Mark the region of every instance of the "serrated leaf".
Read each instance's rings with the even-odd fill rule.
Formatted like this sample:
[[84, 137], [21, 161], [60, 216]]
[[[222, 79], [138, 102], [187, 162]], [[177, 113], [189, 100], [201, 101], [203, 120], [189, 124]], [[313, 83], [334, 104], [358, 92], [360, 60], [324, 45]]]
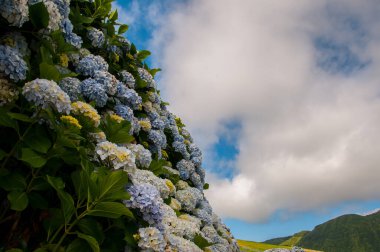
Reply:
[[29, 6], [29, 17], [32, 23], [35, 27], [39, 29], [48, 27], [49, 21], [49, 15], [48, 11], [43, 2], [40, 2]]
[[128, 25], [124, 24], [120, 25], [118, 29], [118, 33], [119, 35], [125, 33], [128, 29], [129, 28]]
[[86, 240], [88, 244], [89, 244], [93, 251], [94, 252], [100, 252], [99, 244], [98, 244], [97, 240], [93, 237], [89, 235], [84, 234], [79, 232], [76, 232], [79, 238]]
[[46, 178], [47, 182], [56, 190], [62, 190], [65, 186], [65, 185], [62, 179], [58, 177], [54, 177], [47, 175]]
[[100, 243], [105, 239], [104, 234], [102, 228], [102, 227], [97, 221], [92, 218], [83, 218], [85, 219], [81, 219], [78, 223], [79, 230], [85, 234], [89, 235], [93, 237]]
[[26, 192], [22, 191], [11, 191], [8, 195], [7, 197], [9, 201], [11, 206], [9, 207], [13, 210], [18, 211], [22, 211], [27, 207], [28, 203], [28, 198]]
[[53, 65], [47, 64], [49, 63], [42, 62], [39, 66], [40, 74], [40, 78], [57, 81], [60, 79], [60, 74], [57, 68]]
[[133, 214], [124, 204], [116, 202], [100, 202], [93, 209], [88, 212], [88, 215], [92, 216], [96, 216], [108, 218], [118, 218], [123, 215], [133, 218], [134, 218]]
[[137, 53], [137, 58], [141, 61], [142, 61], [147, 58], [147, 57], [151, 55], [151, 52], [147, 50], [142, 50]]
[[87, 242], [81, 239], [75, 239], [74, 241], [69, 244], [65, 251], [66, 252], [79, 252], [77, 251], [86, 252], [91, 251]]
[[47, 160], [47, 159], [42, 156], [31, 149], [29, 148], [22, 148], [21, 160], [27, 163], [31, 166], [35, 168], [39, 168], [46, 164]]
[[31, 122], [34, 120], [32, 119], [28, 116], [24, 114], [18, 113], [13, 113], [9, 112], [8, 115], [13, 119], [14, 119], [25, 122]]
[[120, 192], [124, 192], [125, 185], [128, 183], [128, 177], [127, 173], [121, 170], [117, 171], [114, 171], [109, 173], [106, 177], [101, 180], [99, 186], [99, 190], [100, 194], [98, 198], [101, 200], [109, 195]]

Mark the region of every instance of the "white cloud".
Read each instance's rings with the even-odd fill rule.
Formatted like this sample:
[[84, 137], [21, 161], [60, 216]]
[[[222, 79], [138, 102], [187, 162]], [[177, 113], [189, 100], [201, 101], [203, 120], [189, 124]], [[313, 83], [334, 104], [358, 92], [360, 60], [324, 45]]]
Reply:
[[[380, 198], [380, 193], [377, 186], [380, 179], [380, 135], [378, 129], [380, 122], [380, 89], [379, 82], [380, 52], [378, 45], [380, 41], [378, 10], [376, 1], [344, 1], [246, 0], [234, 1], [230, 0], [206, 1], [195, 0], [162, 17], [152, 43], [154, 53], [162, 52], [156, 58], [164, 70], [161, 76], [161, 89], [171, 104], [171, 109], [182, 117], [203, 148], [209, 151], [225, 128], [222, 122], [237, 120], [241, 125], [241, 134], [236, 134], [239, 152], [235, 162], [238, 175], [230, 181], [221, 179], [212, 173], [207, 176], [212, 188], [206, 192], [216, 211], [223, 216], [257, 221], [265, 219], [278, 210], [301, 211], [320, 208], [346, 200]], [[335, 71], [347, 67], [347, 63], [367, 64], [365, 68], [348, 68], [352, 73], [340, 74]], [[315, 45], [316, 37], [324, 38], [327, 43], [318, 51]], [[337, 64], [331, 57], [331, 53], [340, 58]], [[326, 65], [324, 70], [318, 67], [318, 62]], [[325, 49], [329, 46], [334, 47], [330, 51]], [[216, 157], [211, 154], [204, 158]]]

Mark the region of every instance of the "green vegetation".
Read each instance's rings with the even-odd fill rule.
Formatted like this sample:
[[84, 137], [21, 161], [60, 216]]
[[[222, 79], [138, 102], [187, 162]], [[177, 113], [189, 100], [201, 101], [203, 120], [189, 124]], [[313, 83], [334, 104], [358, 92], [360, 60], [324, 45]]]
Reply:
[[279, 245], [283, 243], [284, 242], [285, 242], [293, 237], [294, 236], [285, 236], [287, 237], [283, 237], [275, 238], [264, 241], [264, 243], [266, 243], [274, 245]]
[[250, 241], [238, 240], [238, 244], [242, 252], [257, 252], [264, 251], [268, 249], [275, 248], [285, 248], [289, 249], [292, 247], [286, 246], [282, 246], [269, 244], [257, 242]]
[[281, 243], [280, 244], [280, 245], [289, 246], [296, 246], [299, 242], [305, 235], [309, 233], [309, 231], [303, 231], [299, 232], [293, 235], [293, 236], [286, 240]]
[[310, 232], [303, 237], [297, 245], [315, 249], [324, 250], [330, 252], [352, 251], [359, 252], [376, 252], [380, 251], [380, 212], [367, 216], [353, 215], [355, 214], [344, 215], [317, 226]]

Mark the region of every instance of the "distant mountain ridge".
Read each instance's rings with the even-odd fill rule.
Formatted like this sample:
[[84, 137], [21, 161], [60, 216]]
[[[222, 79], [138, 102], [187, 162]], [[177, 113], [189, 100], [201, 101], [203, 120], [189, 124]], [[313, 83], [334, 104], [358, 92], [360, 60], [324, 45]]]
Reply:
[[306, 231], [300, 232], [292, 236], [276, 238], [265, 241], [265, 243], [280, 245], [294, 245], [327, 252], [346, 252], [350, 251], [355, 252], [380, 252], [380, 211], [366, 216], [352, 214], [344, 215], [333, 219], [317, 226], [310, 232]]

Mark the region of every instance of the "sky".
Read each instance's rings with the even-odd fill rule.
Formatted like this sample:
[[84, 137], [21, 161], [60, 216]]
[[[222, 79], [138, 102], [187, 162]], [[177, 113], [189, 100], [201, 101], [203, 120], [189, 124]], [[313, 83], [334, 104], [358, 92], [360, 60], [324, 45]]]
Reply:
[[286, 236], [302, 230], [311, 230], [316, 225], [346, 213], [368, 213], [380, 207], [380, 191], [378, 185], [380, 178], [380, 134], [378, 130], [380, 123], [380, 21], [378, 0], [278, 0], [118, 0], [113, 6], [119, 10], [120, 21], [131, 26], [125, 36], [137, 45], [138, 50], [147, 49], [153, 53], [148, 62], [150, 66], [164, 69], [156, 77], [162, 95], [170, 104], [170, 110], [182, 118], [203, 152], [203, 165], [207, 171], [206, 180], [211, 186], [205, 193], [213, 207], [231, 229], [236, 238], [259, 241], [281, 236]]

